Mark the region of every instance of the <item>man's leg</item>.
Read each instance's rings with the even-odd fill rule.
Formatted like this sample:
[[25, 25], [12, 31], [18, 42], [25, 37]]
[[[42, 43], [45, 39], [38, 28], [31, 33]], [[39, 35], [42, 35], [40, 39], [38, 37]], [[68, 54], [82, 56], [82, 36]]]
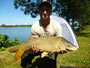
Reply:
[[56, 59], [57, 61], [57, 53], [54, 58], [55, 59], [53, 59], [49, 57], [44, 57], [43, 59], [43, 63], [42, 61], [43, 68], [57, 68], [56, 64], [57, 65], [56, 61], [57, 63]]
[[36, 53], [32, 53], [31, 55], [30, 51], [26, 51], [28, 52], [25, 52], [21, 58], [21, 64], [22, 68], [32, 68], [32, 61], [34, 57], [41, 54], [41, 52]]
[[58, 54], [56, 52], [55, 57], [55, 68], [57, 68], [57, 56]]
[[[23, 55], [21, 58], [21, 64], [22, 68], [31, 68], [32, 64], [32, 62], [31, 64], [33, 57], [34, 59], [34, 54], [27, 54], [27, 55]], [[23, 53], [25, 54], [27, 52]]]

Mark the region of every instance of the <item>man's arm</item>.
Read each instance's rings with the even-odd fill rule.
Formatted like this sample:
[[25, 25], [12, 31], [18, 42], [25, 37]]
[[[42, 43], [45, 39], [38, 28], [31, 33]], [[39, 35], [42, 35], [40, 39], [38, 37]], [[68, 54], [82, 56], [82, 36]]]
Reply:
[[[39, 49], [36, 45], [32, 45], [32, 49], [34, 53], [36, 53], [40, 51], [40, 52], [44, 50]], [[35, 38], [31, 32], [30, 39]]]

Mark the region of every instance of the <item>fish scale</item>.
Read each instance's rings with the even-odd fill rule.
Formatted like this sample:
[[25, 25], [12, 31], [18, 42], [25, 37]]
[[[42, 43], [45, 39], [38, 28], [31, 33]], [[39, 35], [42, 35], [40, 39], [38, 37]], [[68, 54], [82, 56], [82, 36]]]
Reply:
[[[38, 47], [42, 50], [43, 50], [42, 55], [46, 56], [46, 54], [54, 52], [54, 53], [58, 50], [67, 50], [67, 49], [71, 51], [74, 51], [78, 49], [77, 47], [62, 37], [40, 37], [36, 38], [30, 39], [28, 41], [21, 45], [14, 47], [9, 50], [9, 52], [16, 52], [15, 58], [16, 62], [20, 57], [21, 59], [21, 57], [25, 51], [31, 50], [30, 51], [32, 50], [32, 45], [34, 45]], [[43, 54], [43, 52], [44, 52], [44, 53]], [[48, 53], [45, 53], [46, 52]]]

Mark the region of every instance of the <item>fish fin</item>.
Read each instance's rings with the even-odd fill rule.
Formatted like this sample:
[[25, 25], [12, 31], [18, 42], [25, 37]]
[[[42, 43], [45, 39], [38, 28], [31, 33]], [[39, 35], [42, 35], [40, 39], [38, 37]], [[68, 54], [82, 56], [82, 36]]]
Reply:
[[16, 52], [15, 57], [15, 61], [18, 61], [20, 59], [24, 52], [24, 50], [20, 49]]
[[30, 39], [34, 38], [33, 37], [32, 33], [30, 36]]
[[13, 53], [17, 51], [20, 47], [20, 45], [15, 45], [17, 46], [11, 47], [8, 51], [11, 53]]
[[45, 57], [48, 53], [49, 52], [44, 52], [41, 54], [41, 58]]

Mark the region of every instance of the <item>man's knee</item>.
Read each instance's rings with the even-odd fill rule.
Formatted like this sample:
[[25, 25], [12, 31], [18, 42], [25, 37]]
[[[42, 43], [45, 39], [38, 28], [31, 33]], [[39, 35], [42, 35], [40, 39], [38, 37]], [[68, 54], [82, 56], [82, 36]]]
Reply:
[[21, 58], [21, 66], [24, 68], [28, 67], [27, 66], [27, 65], [31, 65], [32, 63], [31, 64], [33, 57], [34, 59], [34, 55], [33, 54], [29, 54], [27, 55], [23, 55]]

